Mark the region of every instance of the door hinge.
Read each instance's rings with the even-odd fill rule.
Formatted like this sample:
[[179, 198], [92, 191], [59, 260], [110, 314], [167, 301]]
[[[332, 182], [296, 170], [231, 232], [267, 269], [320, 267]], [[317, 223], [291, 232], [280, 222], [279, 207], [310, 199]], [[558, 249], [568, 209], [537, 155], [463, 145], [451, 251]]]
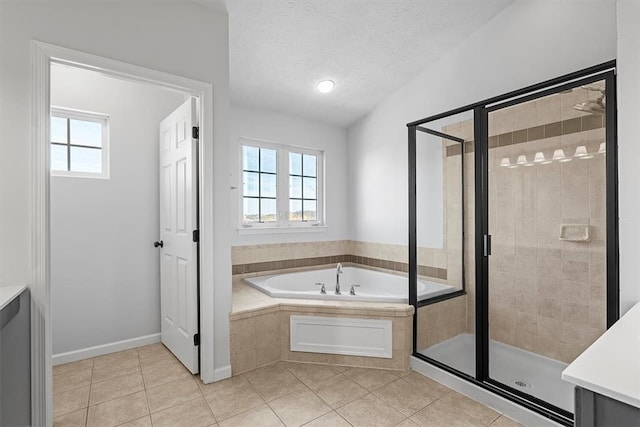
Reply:
[[486, 234], [485, 236], [484, 234], [484, 254], [482, 254], [486, 257], [491, 255], [491, 235]]
[[199, 334], [194, 334], [193, 339], [194, 346], [199, 346], [200, 342], [199, 338]]
[[192, 127], [192, 138], [195, 139], [199, 139], [199, 127]]
[[194, 243], [198, 243], [199, 241], [199, 230], [193, 230], [192, 235], [192, 239]]

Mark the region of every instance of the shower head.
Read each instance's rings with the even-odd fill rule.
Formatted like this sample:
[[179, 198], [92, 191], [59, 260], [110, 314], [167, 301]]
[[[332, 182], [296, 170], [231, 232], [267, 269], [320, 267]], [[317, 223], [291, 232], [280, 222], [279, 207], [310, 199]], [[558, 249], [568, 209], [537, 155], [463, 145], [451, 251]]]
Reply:
[[602, 95], [595, 100], [589, 100], [581, 103], [575, 104], [572, 108], [575, 110], [584, 112], [592, 114], [597, 114], [604, 115], [606, 110], [605, 107], [605, 92], [603, 88], [598, 86], [582, 86], [583, 89], [591, 91], [598, 91]]
[[592, 100], [581, 103], [575, 104], [572, 108], [576, 110], [592, 114], [597, 114], [604, 115], [605, 113], [604, 97], [601, 97], [596, 100]]

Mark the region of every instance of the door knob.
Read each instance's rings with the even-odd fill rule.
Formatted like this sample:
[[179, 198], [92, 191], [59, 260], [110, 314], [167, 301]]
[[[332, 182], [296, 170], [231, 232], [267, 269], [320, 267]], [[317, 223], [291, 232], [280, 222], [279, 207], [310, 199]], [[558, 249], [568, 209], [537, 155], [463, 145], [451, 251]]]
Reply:
[[162, 240], [160, 241], [155, 241], [153, 245], [157, 248], [157, 247], [161, 247], [162, 249], [163, 245], [163, 241]]

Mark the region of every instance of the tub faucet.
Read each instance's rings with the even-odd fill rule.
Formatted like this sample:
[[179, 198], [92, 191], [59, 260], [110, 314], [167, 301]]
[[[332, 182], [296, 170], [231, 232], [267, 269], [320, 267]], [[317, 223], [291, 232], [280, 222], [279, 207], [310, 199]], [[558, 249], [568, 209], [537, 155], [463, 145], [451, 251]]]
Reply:
[[343, 273], [342, 268], [342, 264], [340, 263], [338, 263], [336, 269], [336, 282], [335, 293], [336, 295], [340, 295], [341, 294], [340, 287], [340, 274], [342, 274]]

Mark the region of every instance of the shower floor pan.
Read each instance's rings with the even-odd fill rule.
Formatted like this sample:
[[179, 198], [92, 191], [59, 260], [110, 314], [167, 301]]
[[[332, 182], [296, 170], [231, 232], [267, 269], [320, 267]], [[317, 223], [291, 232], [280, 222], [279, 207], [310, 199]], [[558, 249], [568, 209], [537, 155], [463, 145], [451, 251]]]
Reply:
[[[560, 376], [567, 364], [544, 356], [491, 340], [490, 345], [490, 362], [489, 370], [491, 378], [499, 382], [543, 400], [572, 413], [574, 412], [574, 386], [570, 383], [563, 381]], [[475, 336], [471, 334], [461, 334], [418, 352], [467, 374], [474, 375], [475, 371]]]

